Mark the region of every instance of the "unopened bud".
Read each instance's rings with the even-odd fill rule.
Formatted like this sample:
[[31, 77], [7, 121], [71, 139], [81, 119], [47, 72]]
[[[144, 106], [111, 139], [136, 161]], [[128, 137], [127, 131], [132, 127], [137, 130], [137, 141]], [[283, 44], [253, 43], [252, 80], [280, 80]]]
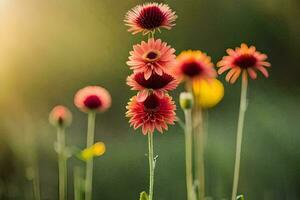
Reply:
[[183, 92], [180, 94], [180, 98], [179, 99], [181, 108], [185, 110], [186, 109], [191, 109], [193, 106], [193, 95], [191, 93], [187, 92]]

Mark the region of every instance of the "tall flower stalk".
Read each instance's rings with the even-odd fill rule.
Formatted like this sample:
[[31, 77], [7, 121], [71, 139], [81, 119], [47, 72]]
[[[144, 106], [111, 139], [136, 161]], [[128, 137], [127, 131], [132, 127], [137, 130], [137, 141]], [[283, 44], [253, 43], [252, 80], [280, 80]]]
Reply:
[[234, 176], [233, 181], [232, 200], [236, 200], [238, 187], [239, 178], [240, 168], [241, 153], [242, 145], [243, 130], [245, 114], [247, 106], [247, 92], [248, 82], [246, 73], [244, 70], [242, 77], [241, 94], [240, 101], [239, 116], [238, 120], [237, 137], [236, 150], [235, 161]]
[[130, 118], [129, 123], [135, 129], [141, 127], [144, 135], [148, 135], [148, 149], [149, 171], [149, 194], [142, 192], [139, 199], [146, 199], [153, 200], [154, 188], [154, 173], [156, 162], [154, 155], [154, 145], [153, 136], [155, 129], [162, 134], [164, 130], [167, 130], [169, 124], [174, 124], [175, 118], [175, 111], [176, 107], [172, 99], [166, 92], [173, 90], [177, 87], [178, 82], [169, 72], [175, 61], [175, 50], [160, 39], [154, 39], [154, 32], [162, 28], [167, 29], [171, 29], [175, 24], [174, 22], [177, 17], [174, 12], [170, 9], [168, 5], [155, 3], [146, 3], [142, 5], [139, 5], [128, 11], [125, 17], [125, 24], [130, 28], [127, 30], [133, 34], [139, 33], [148, 34], [148, 41], [143, 41], [139, 44], [133, 46], [133, 51], [130, 52], [129, 60], [127, 64], [134, 73], [127, 78], [127, 83], [132, 89], [138, 91], [137, 95], [131, 98], [127, 106], [126, 116]]
[[233, 179], [232, 200], [236, 200], [238, 191], [238, 188], [240, 169], [241, 154], [242, 146], [243, 130], [245, 114], [247, 106], [247, 98], [248, 78], [248, 74], [251, 79], [257, 79], [257, 71], [260, 71], [266, 78], [270, 75], [266, 69], [272, 65], [270, 63], [265, 61], [267, 59], [267, 55], [261, 53], [253, 46], [248, 47], [244, 42], [240, 47], [235, 48], [235, 50], [231, 49], [227, 49], [228, 56], [224, 56], [222, 60], [218, 62], [217, 66], [220, 67], [217, 73], [221, 74], [228, 70], [229, 70], [226, 76], [226, 81], [230, 82], [231, 84], [235, 83], [238, 78], [242, 73], [242, 79], [241, 92], [239, 114], [237, 132], [236, 152], [235, 161], [234, 175]]
[[49, 119], [50, 123], [56, 127], [57, 129], [57, 137], [56, 150], [58, 154], [58, 159], [59, 179], [59, 200], [63, 200], [67, 199], [67, 162], [66, 147], [66, 143], [65, 128], [71, 124], [72, 119], [72, 115], [68, 108], [60, 105], [55, 107], [54, 107], [52, 111], [50, 112]]
[[93, 165], [93, 151], [95, 128], [96, 112], [103, 112], [107, 110], [111, 105], [111, 97], [108, 91], [102, 87], [96, 86], [88, 86], [79, 90], [76, 94], [74, 100], [75, 105], [82, 111], [88, 114], [87, 142], [86, 149], [83, 151], [85, 156], [84, 158], [86, 162], [85, 181], [85, 200], [92, 200]]
[[[86, 170], [85, 191], [85, 200], [91, 200], [92, 198], [92, 189], [93, 171], [93, 157], [92, 157], [86, 161]], [[88, 114], [88, 120], [87, 139], [87, 144], [86, 148], [90, 148], [94, 143], [94, 139], [95, 125], [96, 114], [94, 111], [90, 111]]]

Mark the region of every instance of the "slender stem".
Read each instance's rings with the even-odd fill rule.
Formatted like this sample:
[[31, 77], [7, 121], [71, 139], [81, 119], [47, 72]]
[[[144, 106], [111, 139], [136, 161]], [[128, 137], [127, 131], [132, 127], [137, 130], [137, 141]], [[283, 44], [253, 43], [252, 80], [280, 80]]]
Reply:
[[67, 168], [65, 152], [65, 130], [62, 128], [58, 128], [57, 138], [58, 150], [58, 155], [59, 179], [59, 198], [60, 200], [64, 200], [67, 199], [67, 193], [66, 195], [67, 187], [66, 189], [67, 177]]
[[238, 122], [237, 135], [236, 152], [235, 163], [234, 176], [233, 185], [232, 196], [232, 200], [236, 200], [237, 193], [238, 187], [239, 178], [240, 164], [241, 157], [242, 139], [243, 129], [245, 113], [247, 105], [246, 106], [247, 96], [247, 90], [248, 84], [246, 72], [244, 71], [243, 73], [241, 89], [241, 93], [240, 106]]
[[80, 171], [80, 167], [76, 166], [78, 167], [74, 167], [74, 200], [81, 200], [81, 186], [82, 188], [81, 182]]
[[193, 157], [192, 151], [193, 147], [192, 142], [192, 114], [190, 109], [186, 109], [184, 110], [185, 118], [185, 143], [186, 163], [186, 177], [187, 195], [187, 199], [190, 200], [194, 200], [195, 198], [194, 190], [193, 186], [192, 161], [192, 155]]
[[35, 173], [32, 182], [33, 180], [33, 188], [34, 198], [35, 200], [39, 200], [41, 199], [40, 194], [40, 190], [39, 175], [39, 170], [38, 166], [33, 167], [35, 168], [34, 173]]
[[[93, 157], [86, 161], [86, 170], [85, 189], [85, 200], [91, 200], [92, 198], [92, 187], [93, 169]], [[95, 123], [96, 113], [94, 112], [89, 112], [88, 115], [88, 122], [87, 141], [87, 148], [91, 147], [93, 145], [94, 141], [94, 137]]]
[[195, 154], [196, 160], [195, 158], [196, 170], [196, 175], [198, 182], [198, 200], [204, 200], [205, 196], [205, 176], [204, 157], [204, 139], [203, 124], [202, 111], [200, 107], [196, 107], [195, 115], [196, 117], [197, 122], [197, 126], [195, 127], [195, 131], [194, 135], [195, 139], [195, 150], [196, 150]]
[[153, 144], [153, 133], [148, 133], [148, 148], [149, 164], [149, 200], [152, 200], [153, 198], [153, 194], [154, 178], [155, 162], [153, 154], [154, 149]]

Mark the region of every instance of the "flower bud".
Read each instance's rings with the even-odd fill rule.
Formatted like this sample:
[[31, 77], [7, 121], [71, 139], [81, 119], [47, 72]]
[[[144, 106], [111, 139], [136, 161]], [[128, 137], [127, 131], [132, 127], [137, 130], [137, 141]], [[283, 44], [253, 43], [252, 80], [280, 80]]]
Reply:
[[180, 92], [180, 97], [179, 99], [181, 108], [185, 110], [186, 109], [191, 109], [193, 106], [193, 95], [191, 93], [187, 92], [182, 92], [181, 94]]
[[64, 107], [66, 106], [58, 105], [53, 108], [49, 115], [49, 120], [50, 124], [59, 128], [64, 128], [70, 125], [72, 121], [72, 115], [68, 108]]

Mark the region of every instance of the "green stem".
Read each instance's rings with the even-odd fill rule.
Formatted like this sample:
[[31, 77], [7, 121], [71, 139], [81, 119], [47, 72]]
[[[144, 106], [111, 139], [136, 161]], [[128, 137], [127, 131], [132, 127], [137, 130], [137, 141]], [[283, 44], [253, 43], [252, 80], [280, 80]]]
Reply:
[[[93, 157], [86, 161], [86, 170], [85, 189], [85, 200], [91, 200], [92, 198], [92, 187], [93, 169]], [[96, 113], [94, 112], [89, 112], [88, 115], [88, 122], [87, 141], [87, 148], [91, 147], [93, 145], [94, 141], [94, 137], [95, 123]]]
[[60, 200], [64, 200], [67, 199], [67, 193], [66, 195], [67, 188], [66, 190], [67, 176], [67, 168], [65, 152], [65, 130], [62, 128], [58, 128], [57, 138], [58, 150], [58, 158], [59, 176], [59, 198]]
[[80, 167], [76, 166], [78, 167], [74, 167], [74, 200], [81, 200], [81, 186], [82, 188], [81, 182], [80, 171]]
[[232, 200], [236, 200], [237, 193], [238, 189], [239, 176], [240, 166], [241, 155], [242, 141], [243, 127], [244, 123], [245, 113], [247, 105], [246, 106], [247, 96], [247, 90], [248, 84], [246, 72], [244, 70], [242, 80], [241, 91], [240, 106], [238, 122], [237, 135], [236, 151], [235, 162], [234, 177], [233, 181]]
[[34, 168], [35, 168], [34, 173], [35, 173], [32, 182], [33, 180], [33, 188], [34, 198], [35, 200], [39, 200], [41, 199], [40, 196], [40, 191], [39, 176], [39, 169], [36, 165]]
[[205, 176], [204, 157], [204, 139], [203, 126], [203, 122], [202, 111], [200, 107], [197, 107], [195, 113], [197, 122], [197, 126], [195, 128], [195, 135], [194, 133], [195, 141], [195, 150], [196, 150], [195, 154], [196, 160], [195, 158], [196, 170], [196, 175], [198, 182], [198, 200], [204, 200], [205, 196]]
[[154, 178], [155, 162], [153, 154], [154, 149], [153, 144], [153, 133], [148, 133], [148, 148], [149, 164], [149, 200], [152, 200], [153, 198], [153, 194]]
[[195, 198], [194, 190], [193, 185], [192, 163], [192, 155], [193, 157], [192, 151], [193, 147], [192, 142], [192, 114], [190, 109], [186, 109], [184, 110], [185, 118], [185, 144], [186, 162], [186, 177], [187, 195], [187, 199], [190, 200], [194, 200]]

